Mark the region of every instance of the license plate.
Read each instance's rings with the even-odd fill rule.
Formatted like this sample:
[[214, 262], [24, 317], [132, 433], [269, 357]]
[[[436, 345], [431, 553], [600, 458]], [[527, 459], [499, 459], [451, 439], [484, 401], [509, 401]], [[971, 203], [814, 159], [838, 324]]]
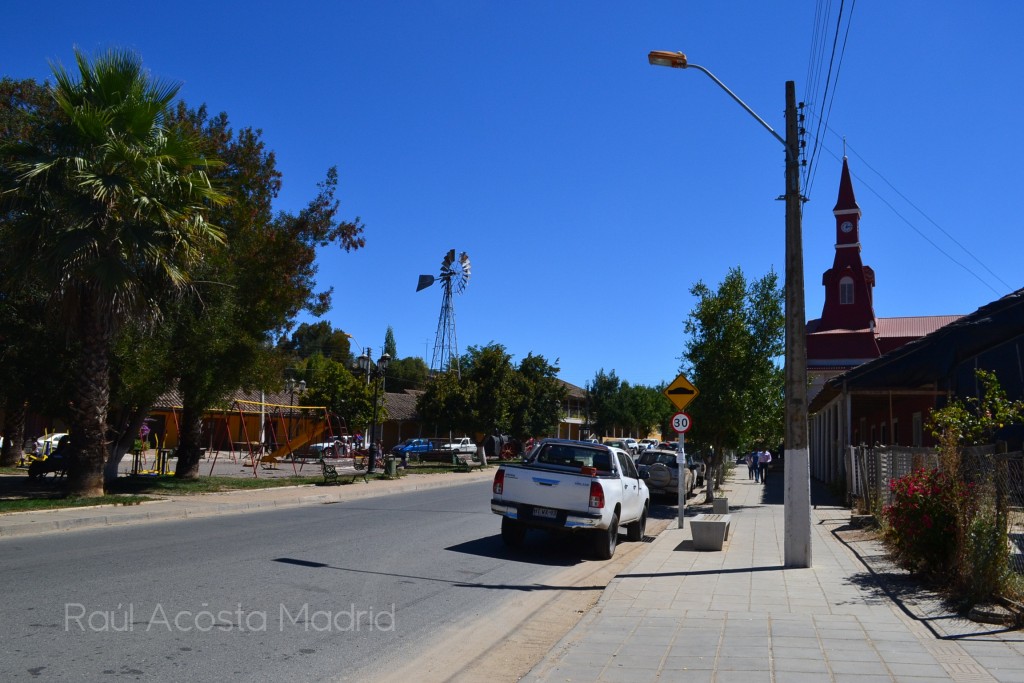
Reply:
[[533, 513], [535, 517], [553, 519], [557, 518], [557, 512], [555, 509], [543, 508], [534, 508]]

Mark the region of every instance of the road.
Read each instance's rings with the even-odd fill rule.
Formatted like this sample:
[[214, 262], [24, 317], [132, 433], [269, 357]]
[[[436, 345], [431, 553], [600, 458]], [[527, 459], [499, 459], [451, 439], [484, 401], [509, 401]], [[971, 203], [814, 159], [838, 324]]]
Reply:
[[564, 606], [593, 604], [619, 565], [644, 544], [623, 544], [612, 564], [587, 561], [584, 545], [539, 535], [529, 540], [529, 552], [513, 553], [501, 544], [498, 520], [489, 510], [489, 482], [318, 506], [0, 540], [0, 569], [8, 587], [0, 624], [6, 640], [0, 680], [110, 680], [114, 677], [152, 681], [211, 680], [388, 680], [411, 663], [446, 652], [449, 669], [461, 655], [470, 656], [508, 627], [564, 597]]

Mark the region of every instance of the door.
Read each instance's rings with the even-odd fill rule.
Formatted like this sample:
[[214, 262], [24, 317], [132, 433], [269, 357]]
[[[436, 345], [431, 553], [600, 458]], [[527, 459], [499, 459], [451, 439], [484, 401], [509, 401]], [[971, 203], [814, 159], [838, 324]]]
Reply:
[[622, 475], [620, 480], [622, 487], [622, 523], [636, 520], [642, 512], [642, 503], [640, 499], [639, 475], [630, 457], [622, 453], [616, 453]]

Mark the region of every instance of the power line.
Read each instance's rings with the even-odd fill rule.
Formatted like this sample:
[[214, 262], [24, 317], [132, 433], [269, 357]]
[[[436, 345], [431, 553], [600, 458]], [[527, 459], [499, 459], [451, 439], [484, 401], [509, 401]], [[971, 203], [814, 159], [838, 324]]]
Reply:
[[[845, 4], [845, 0], [841, 0], [834, 31], [828, 71], [822, 101], [828, 100], [827, 109], [823, 108], [823, 115], [818, 117], [818, 125], [809, 161], [804, 172], [804, 186], [806, 195], [810, 196], [813, 184], [817, 158], [821, 147], [821, 131], [823, 126], [827, 128], [838, 85], [840, 74], [851, 25], [853, 12], [855, 8], [856, 0], [852, 0], [849, 13], [846, 17], [846, 29], [843, 35], [842, 45], [838, 55], [838, 62], [836, 52], [843, 20]], [[835, 66], [835, 75], [833, 81], [833, 66]]]
[[[866, 187], [870, 191], [898, 217], [927, 242], [948, 259], [971, 275], [998, 296], [1003, 295], [974, 271], [954, 257], [942, 248], [899, 211], [869, 183], [851, 170], [851, 174], [858, 180], [858, 186]], [[969, 255], [977, 261], [978, 259], [958, 241], [956, 240], [929, 218], [928, 220], [938, 227], [948, 237]], [[865, 162], [866, 166], [881, 177], [900, 197], [906, 199], [902, 194], [897, 191], [881, 175]], [[842, 159], [823, 144], [821, 148], [827, 150], [838, 162]], [[994, 277], [1010, 290], [1014, 289], [992, 273]], [[921, 210], [908, 201], [916, 210]], [[991, 271], [982, 264], [987, 270]], [[861, 159], [860, 155], [856, 155]]]

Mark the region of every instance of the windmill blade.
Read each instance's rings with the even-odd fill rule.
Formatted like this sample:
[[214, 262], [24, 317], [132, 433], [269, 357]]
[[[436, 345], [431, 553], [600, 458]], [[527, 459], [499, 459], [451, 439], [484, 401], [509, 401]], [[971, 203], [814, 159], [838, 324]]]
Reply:
[[444, 257], [442, 263], [442, 271], [450, 269], [452, 264], [455, 259], [455, 249], [451, 249]]
[[430, 275], [423, 275], [421, 274], [418, 279], [418, 282], [416, 292], [420, 291], [432, 285], [435, 280], [434, 276]]
[[455, 291], [460, 294], [465, 290], [470, 274], [470, 263], [468, 254], [462, 252], [459, 259], [459, 267], [453, 270], [453, 276], [455, 279]]

